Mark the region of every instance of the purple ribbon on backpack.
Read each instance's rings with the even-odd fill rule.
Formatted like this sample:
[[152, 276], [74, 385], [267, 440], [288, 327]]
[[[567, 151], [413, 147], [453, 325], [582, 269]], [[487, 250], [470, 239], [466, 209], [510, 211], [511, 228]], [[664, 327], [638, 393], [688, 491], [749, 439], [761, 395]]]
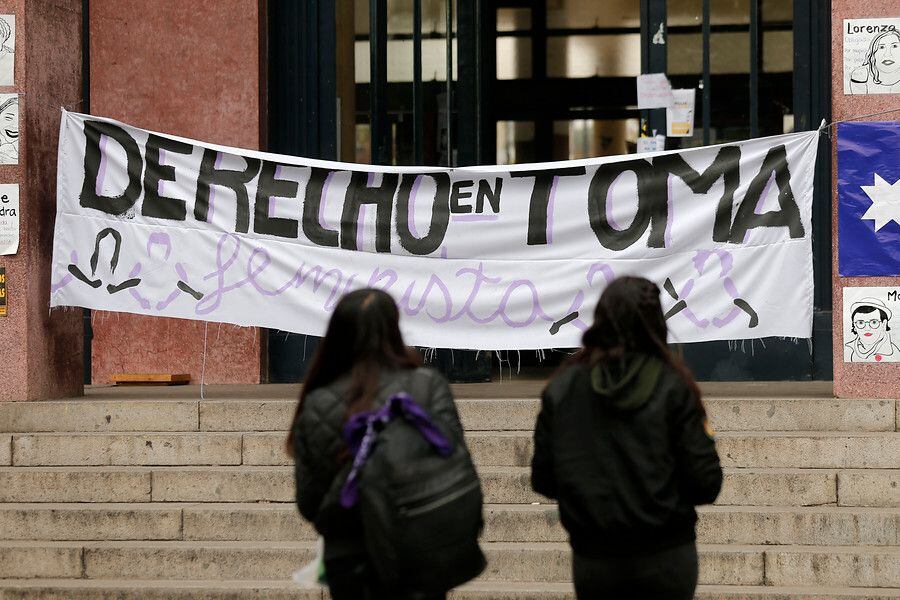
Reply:
[[450, 442], [434, 424], [429, 416], [419, 404], [414, 401], [410, 395], [404, 392], [400, 392], [391, 396], [386, 403], [377, 409], [353, 415], [343, 427], [343, 436], [354, 458], [351, 470], [340, 494], [340, 503], [345, 509], [356, 505], [359, 493], [359, 473], [372, 451], [377, 433], [394, 418], [401, 417], [416, 428], [441, 456], [448, 456], [453, 448]]

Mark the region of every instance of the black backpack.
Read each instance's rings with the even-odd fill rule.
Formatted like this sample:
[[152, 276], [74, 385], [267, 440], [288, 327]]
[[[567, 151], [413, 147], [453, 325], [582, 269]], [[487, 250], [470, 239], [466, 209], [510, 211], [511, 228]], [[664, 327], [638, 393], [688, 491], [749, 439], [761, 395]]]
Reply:
[[[383, 585], [389, 589], [401, 588], [430, 593], [443, 593], [476, 577], [484, 570], [486, 562], [478, 544], [478, 537], [483, 526], [481, 485], [464, 440], [451, 435], [444, 423], [431, 421], [450, 443], [443, 456], [408, 419], [396, 413], [392, 418], [375, 426], [372, 448], [357, 474], [358, 500], [368, 555]], [[407, 396], [430, 417], [427, 395], [431, 376], [423, 369], [410, 375], [404, 394], [392, 394], [387, 403], [398, 396]]]

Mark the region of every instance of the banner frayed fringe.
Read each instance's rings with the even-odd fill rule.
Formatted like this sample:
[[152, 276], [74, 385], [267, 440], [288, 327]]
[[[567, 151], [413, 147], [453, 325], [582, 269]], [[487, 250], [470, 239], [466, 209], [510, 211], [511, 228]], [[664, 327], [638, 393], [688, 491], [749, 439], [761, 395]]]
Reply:
[[[733, 352], [737, 352], [754, 356], [756, 351], [755, 345], [757, 341], [761, 345], [763, 350], [767, 350], [766, 341], [767, 338], [755, 338], [753, 339], [729, 340], [727, 342], [729, 351]], [[769, 338], [770, 339], [775, 339], [791, 343], [798, 345], [804, 341], [807, 343], [810, 356], [813, 352], [813, 342], [812, 338], [782, 337]], [[749, 351], [747, 347], [749, 342]]]

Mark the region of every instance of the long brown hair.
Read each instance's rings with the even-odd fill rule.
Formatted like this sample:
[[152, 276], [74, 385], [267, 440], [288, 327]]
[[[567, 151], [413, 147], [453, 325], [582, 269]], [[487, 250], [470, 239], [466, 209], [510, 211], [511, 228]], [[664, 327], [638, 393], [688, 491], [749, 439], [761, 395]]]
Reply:
[[[405, 345], [399, 327], [399, 311], [392, 297], [382, 290], [367, 288], [348, 293], [338, 303], [330, 319], [325, 335], [320, 341], [307, 374], [294, 418], [296, 420], [303, 408], [305, 400], [312, 391], [330, 384], [342, 377], [349, 375], [347, 416], [369, 409], [379, 387], [380, 376], [383, 371], [411, 369], [422, 364], [418, 353]], [[285, 441], [288, 453], [293, 456], [293, 430]]]
[[666, 363], [678, 374], [699, 402], [701, 398], [701, 391], [689, 370], [680, 358], [674, 354], [667, 344], [667, 325], [661, 304], [659, 286], [643, 277], [620, 277], [609, 284], [600, 297], [594, 313], [594, 323], [582, 336], [583, 347], [569, 362], [596, 364], [600, 362], [622, 360], [627, 354], [640, 353], [656, 357]]

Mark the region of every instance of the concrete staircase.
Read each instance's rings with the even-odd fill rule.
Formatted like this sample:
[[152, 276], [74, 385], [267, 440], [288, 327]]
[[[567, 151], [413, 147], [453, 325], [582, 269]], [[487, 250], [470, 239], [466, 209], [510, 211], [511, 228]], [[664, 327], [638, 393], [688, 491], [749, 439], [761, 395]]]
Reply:
[[[0, 600], [25, 599], [128, 600], [134, 598], [235, 599], [328, 598], [323, 591], [299, 591], [289, 581], [290, 573], [313, 558], [316, 535], [294, 511], [292, 469], [281, 448], [297, 391], [296, 386], [208, 387], [201, 402], [198, 388], [91, 388], [83, 400], [0, 404]], [[697, 597], [705, 600], [870, 599], [900, 598], [900, 439], [897, 403], [892, 400], [833, 400], [824, 386], [744, 385], [707, 387], [707, 406], [718, 434], [718, 447], [728, 474], [717, 506], [702, 508], [698, 531], [701, 555], [701, 583]], [[483, 543], [490, 565], [481, 580], [452, 593], [454, 599], [554, 600], [572, 597], [569, 550], [555, 507], [530, 491], [528, 467], [540, 382], [456, 386], [459, 407], [483, 481], [487, 505]]]

